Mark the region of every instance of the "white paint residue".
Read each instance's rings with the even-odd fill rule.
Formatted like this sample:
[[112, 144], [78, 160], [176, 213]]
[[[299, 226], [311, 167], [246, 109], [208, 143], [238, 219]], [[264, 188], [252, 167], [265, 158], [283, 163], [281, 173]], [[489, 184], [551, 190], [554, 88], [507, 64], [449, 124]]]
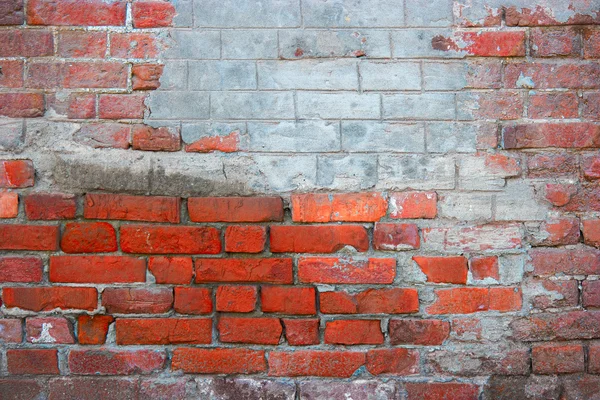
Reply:
[[51, 336], [50, 333], [50, 329], [54, 326], [50, 323], [42, 323], [42, 331], [39, 337], [37, 338], [33, 338], [31, 339], [32, 343], [52, 343], [56, 342], [56, 339]]

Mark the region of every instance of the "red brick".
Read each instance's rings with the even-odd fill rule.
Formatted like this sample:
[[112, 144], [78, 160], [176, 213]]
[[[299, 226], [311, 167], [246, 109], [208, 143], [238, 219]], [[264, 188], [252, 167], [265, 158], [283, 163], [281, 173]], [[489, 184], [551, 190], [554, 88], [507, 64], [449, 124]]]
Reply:
[[35, 173], [33, 163], [29, 160], [0, 160], [0, 188], [19, 188], [30, 187], [34, 185], [34, 175]]
[[145, 107], [144, 103], [146, 96], [145, 94], [103, 94], [99, 96], [99, 104], [98, 109], [100, 118], [109, 119], [142, 119], [144, 116]]
[[284, 226], [280, 225], [270, 227], [270, 235], [271, 251], [275, 253], [285, 252], [302, 253], [333, 253], [349, 245], [360, 252], [368, 251], [369, 245], [369, 240], [366, 229], [362, 226], [356, 225], [334, 225], [312, 226]]
[[600, 58], [600, 29], [593, 27], [586, 27], [583, 31], [582, 38], [583, 36], [583, 42], [584, 58], [589, 59]]
[[4, 219], [17, 217], [18, 213], [18, 202], [19, 202], [17, 194], [12, 192], [0, 192], [0, 218]]
[[335, 321], [327, 321], [325, 329], [325, 335], [324, 337], [325, 343], [330, 344], [356, 345], [361, 344], [382, 344], [384, 341], [384, 337], [381, 331], [380, 320], [337, 320]]
[[64, 64], [62, 75], [62, 85], [66, 88], [127, 88], [129, 69], [128, 65], [122, 63], [110, 61], [104, 62], [75, 62]]
[[153, 33], [111, 33], [110, 40], [111, 40], [110, 53], [112, 57], [121, 58], [133, 58], [138, 59], [157, 58], [160, 51], [160, 45], [155, 34]]
[[393, 345], [442, 345], [449, 335], [450, 329], [450, 325], [448, 321], [433, 319], [391, 319], [388, 328], [389, 329], [390, 343]]
[[284, 325], [286, 338], [289, 345], [296, 346], [319, 344], [319, 321], [318, 317], [313, 319], [283, 319], [282, 321]]
[[579, 166], [577, 158], [573, 154], [559, 153], [539, 153], [539, 154], [531, 154], [527, 160], [529, 177], [535, 178], [540, 177], [554, 177], [562, 175], [574, 175], [578, 173]]
[[413, 224], [376, 223], [374, 228], [373, 237], [373, 245], [374, 249], [379, 250], [399, 251], [403, 250], [418, 249], [420, 246], [420, 242], [419, 231], [417, 225]]
[[568, 17], [570, 18], [557, 18], [552, 10], [546, 7], [543, 2], [531, 2], [529, 7], [522, 6], [520, 7], [516, 6], [506, 7], [504, 11], [507, 26], [531, 26], [554, 25], [576, 25], [597, 24], [599, 21], [599, 17], [592, 12], [586, 14], [586, 8], [591, 11], [589, 3], [583, 2], [584, 3], [573, 2], [567, 3], [569, 10], [576, 11]]
[[87, 194], [84, 203], [84, 217], [90, 219], [112, 219], [134, 221], [161, 222], [180, 223], [180, 199], [173, 197], [149, 196], [137, 196], [106, 194]]
[[177, 128], [171, 127], [162, 127], [154, 128], [150, 126], [138, 124], [133, 126], [133, 149], [147, 151], [169, 151], [171, 152], [180, 150], [181, 146], [181, 141], [179, 131]]
[[114, 350], [100, 349], [102, 350], [70, 350], [68, 357], [68, 361], [69, 369], [72, 374], [87, 375], [118, 375], [149, 374], [163, 369], [166, 359], [166, 355], [163, 351], [149, 350], [138, 350], [134, 351]]
[[195, 287], [177, 287], [174, 289], [175, 295], [175, 299], [174, 308], [177, 313], [186, 314], [207, 314], [212, 312], [212, 295], [211, 289]]
[[119, 345], [158, 345], [187, 343], [196, 344], [210, 344], [212, 340], [212, 320], [204, 318], [187, 319], [185, 318], [147, 318], [143, 319], [116, 319], [116, 343]]
[[402, 348], [396, 348], [394, 349], [372, 349], [367, 352], [366, 367], [369, 372], [374, 375], [398, 375], [398, 376], [419, 374], [419, 352], [415, 350], [411, 350]]
[[30, 118], [43, 116], [45, 111], [44, 95], [39, 93], [0, 93], [0, 116], [16, 118]]
[[541, 92], [529, 95], [529, 104], [528, 109], [529, 117], [535, 119], [542, 119], [551, 118], [556, 119], [573, 118], [577, 118], [579, 114], [578, 106], [579, 106], [576, 94], [572, 92], [559, 92], [555, 93]]
[[53, 379], [48, 382], [49, 399], [82, 399], [99, 400], [105, 398], [113, 398], [134, 399], [138, 397], [139, 382], [137, 380], [125, 378], [117, 378], [91, 377], [88, 376], [84, 377], [66, 377]]
[[138, 28], [150, 28], [171, 26], [173, 18], [176, 12], [172, 3], [161, 1], [137, 1], [132, 4], [133, 27]]
[[543, 57], [568, 56], [580, 56], [581, 44], [577, 28], [572, 27], [559, 28], [535, 28], [530, 31], [531, 50], [532, 56]]
[[[472, 95], [476, 104], [470, 112], [475, 119], [489, 119], [510, 120], [522, 118], [524, 107], [524, 99], [522, 93], [514, 91], [496, 91], [492, 92], [479, 92]], [[470, 100], [471, 97], [466, 98]]]
[[583, 221], [583, 234], [585, 243], [593, 246], [600, 247], [600, 219], [591, 219]]
[[487, 278], [491, 278], [496, 280], [500, 279], [499, 275], [499, 271], [498, 256], [479, 256], [471, 258], [470, 263], [469, 269], [472, 275], [473, 279], [478, 280], [484, 280]]
[[215, 348], [211, 349], [189, 348], [178, 348], [173, 351], [172, 366], [173, 371], [182, 370], [186, 373], [211, 374], [249, 374], [267, 371], [266, 370], [265, 352], [262, 350], [253, 350], [238, 348]]
[[19, 319], [0, 319], [0, 339], [5, 343], [22, 343], [22, 321]]
[[14, 29], [0, 31], [0, 57], [29, 57], [52, 56], [54, 52], [54, 44], [52, 32], [44, 30]]
[[418, 293], [416, 289], [388, 288], [383, 289], [370, 289], [357, 293], [352, 294], [345, 292], [324, 292], [320, 293], [320, 309], [322, 313], [333, 314], [390, 314], [413, 313], [418, 312], [419, 306]]
[[489, 292], [489, 310], [493, 311], [508, 312], [521, 310], [522, 306], [522, 293], [520, 288], [506, 287], [490, 287]]
[[569, 184], [546, 184], [545, 189], [545, 199], [549, 202], [555, 206], [561, 207], [566, 205], [570, 203], [577, 193], [578, 189], [575, 185]]
[[63, 25], [86, 26], [119, 25], [124, 25], [126, 16], [126, 2], [119, 0], [108, 1], [100, 0], [62, 0], [58, 3], [53, 0], [32, 0], [28, 2], [27, 17], [27, 23], [31, 25]]
[[106, 288], [102, 293], [102, 305], [108, 313], [115, 314], [127, 313], [138, 314], [158, 314], [168, 312], [171, 308], [173, 304], [173, 290], [169, 288]]
[[588, 372], [596, 374], [600, 373], [600, 345], [590, 345], [588, 352]]
[[28, 374], [38, 375], [42, 374], [49, 375], [59, 375], [57, 351], [56, 349], [8, 349], [6, 354], [7, 358], [8, 372], [13, 375], [30, 375]]
[[553, 246], [575, 244], [579, 243], [580, 235], [579, 218], [563, 218], [543, 222], [540, 227], [540, 237], [533, 238], [530, 242], [534, 245]]
[[579, 297], [578, 282], [575, 280], [562, 281], [564, 280], [534, 279], [530, 281], [530, 283], [534, 290], [534, 294], [532, 297], [532, 305], [536, 308], [541, 309], [565, 307], [574, 307], [578, 305]]
[[216, 293], [216, 311], [223, 312], [237, 312], [242, 313], [254, 311], [256, 307], [257, 295], [257, 288], [253, 286], [219, 286]]
[[225, 231], [225, 251], [228, 252], [256, 253], [260, 253], [264, 250], [266, 242], [266, 227], [260, 226], [228, 226]]
[[428, 257], [414, 256], [412, 259], [417, 263], [421, 270], [427, 277], [427, 282], [440, 283], [445, 283], [466, 284], [468, 270], [466, 258], [462, 256], [444, 257]]
[[463, 400], [475, 400], [479, 399], [479, 386], [474, 384], [449, 382], [445, 383], [430, 382], [416, 383], [408, 382], [404, 384], [404, 386], [408, 396], [407, 400]]
[[220, 317], [217, 327], [219, 332], [219, 340], [224, 343], [241, 343], [278, 345], [282, 332], [282, 326], [279, 318], [250, 318]]
[[539, 341], [587, 339], [600, 338], [600, 312], [596, 311], [573, 311], [554, 314], [550, 313], [536, 314], [532, 316], [515, 319], [509, 326], [512, 330], [514, 339], [521, 341]]
[[46, 251], [53, 251], [58, 250], [58, 246], [59, 226], [29, 225], [20, 225], [14, 224], [12, 225], [0, 225], [0, 249], [5, 250], [23, 250]]
[[37, 257], [2, 257], [0, 260], [0, 282], [39, 282], [42, 280], [43, 270], [43, 261]]
[[22, 60], [2, 60], [0, 63], [0, 67], [3, 73], [0, 76], [0, 87], [5, 88], [19, 88], [23, 87], [24, 81], [23, 76], [23, 72], [24, 64]]
[[436, 289], [434, 292], [437, 297], [433, 304], [427, 308], [427, 313], [432, 314], [463, 314], [472, 313], [480, 311], [487, 311], [489, 308], [489, 288], [455, 288], [453, 289]]
[[583, 94], [583, 110], [582, 114], [584, 118], [589, 119], [596, 120], [600, 120], [600, 93], [594, 92], [587, 92]]
[[582, 158], [581, 167], [584, 177], [588, 180], [595, 180], [600, 179], [600, 158], [595, 154], [591, 155], [584, 155]]
[[225, 153], [238, 152], [240, 145], [240, 130], [234, 130], [225, 135], [207, 136], [202, 137], [190, 144], [186, 144], [185, 149], [186, 152], [191, 152], [208, 153], [218, 151]]
[[381, 193], [367, 193], [331, 194], [300, 194], [291, 196], [292, 210], [292, 220], [295, 222], [330, 222], [334, 221], [357, 222], [374, 222], [379, 220], [384, 217], [387, 211], [387, 201]]
[[63, 64], [52, 62], [42, 62], [30, 61], [26, 71], [25, 82], [25, 86], [29, 88], [50, 89], [58, 89], [64, 86], [65, 64]]
[[137, 258], [124, 256], [50, 256], [49, 278], [50, 282], [83, 283], [122, 283], [145, 282], [146, 278], [146, 269], [145, 260]]
[[63, 252], [68, 253], [88, 253], [113, 252], [117, 250], [117, 245], [116, 232], [114, 228], [111, 224], [104, 222], [73, 222], [66, 224], [62, 237], [60, 245]]
[[292, 259], [288, 258], [273, 258], [255, 259], [247, 258], [241, 259], [199, 258], [195, 260], [195, 268], [196, 272], [195, 283], [214, 282], [256, 282], [269, 283], [290, 284], [293, 282]]
[[583, 306], [587, 308], [591, 307], [592, 308], [600, 308], [600, 281], [583, 281]]
[[69, 95], [65, 96], [57, 94], [49, 94], [46, 98], [47, 109], [51, 110], [58, 115], [73, 119], [93, 119], [96, 115], [96, 95], [92, 93], [70, 93]]
[[262, 311], [266, 313], [274, 313], [306, 315], [312, 315], [316, 314], [316, 293], [314, 287], [263, 286], [261, 289], [261, 301]]
[[164, 65], [152, 64], [137, 64], [132, 66], [132, 90], [154, 90], [160, 87], [160, 78], [162, 75], [164, 69]]
[[65, 309], [78, 309], [92, 311], [97, 307], [97, 290], [93, 288], [59, 287], [5, 287], [2, 296], [5, 306], [9, 308], [16, 307], [27, 310], [36, 311], [50, 311], [56, 308]]
[[179, 378], [169, 379], [158, 378], [150, 380], [146, 380], [140, 381], [140, 388], [139, 395], [141, 399], [153, 400], [168, 399], [183, 399], [186, 395], [186, 389], [187, 379], [183, 377]]
[[212, 227], [172, 226], [134, 225], [128, 225], [120, 227], [120, 239], [122, 251], [128, 253], [161, 254], [217, 254], [221, 252], [220, 230]]
[[76, 212], [76, 196], [72, 195], [64, 194], [31, 193], [24, 198], [25, 213], [29, 220], [47, 220], [74, 219]]
[[470, 55], [488, 57], [502, 57], [525, 56], [525, 31], [506, 31], [502, 32], [498, 31], [465, 31], [458, 34], [457, 40], [465, 44], [460, 46], [461, 50], [465, 51]]
[[370, 258], [366, 260], [333, 258], [300, 258], [298, 262], [298, 274], [300, 282], [307, 283], [357, 284], [388, 284], [392, 283], [396, 274], [396, 260], [392, 258]]
[[269, 355], [269, 376], [284, 376], [288, 377], [303, 376], [315, 376], [328, 377], [349, 378], [359, 368], [365, 364], [366, 358], [366, 354], [362, 352], [342, 351], [318, 351], [306, 350], [292, 352], [272, 351]]
[[596, 77], [600, 72], [600, 63], [564, 63], [558, 64], [554, 62], [539, 62], [535, 63], [510, 63], [505, 66], [505, 86], [508, 88], [519, 88], [524, 77], [529, 78], [533, 83], [535, 89], [566, 88], [577, 88], [588, 89], [600, 87], [600, 83]]
[[582, 345], [565, 345], [545, 344], [532, 347], [532, 364], [533, 372], [537, 374], [558, 374], [584, 372], [584, 353]]
[[191, 258], [187, 257], [150, 257], [148, 266], [149, 270], [154, 276], [156, 283], [161, 284], [190, 284], [193, 277], [193, 263]]
[[581, 247], [583, 248], [563, 249], [533, 249], [529, 251], [533, 268], [533, 273], [537, 276], [553, 275], [561, 273], [571, 275], [587, 275], [600, 273], [600, 251], [595, 249]]
[[75, 135], [75, 141], [81, 144], [94, 148], [110, 148], [129, 149], [131, 142], [131, 126], [126, 124], [110, 123], [90, 123], [88, 124], [83, 124], [79, 130]]
[[58, 54], [60, 57], [71, 58], [104, 58], [107, 51], [107, 37], [106, 32], [88, 31], [60, 31], [58, 38]]
[[23, 10], [23, 6], [24, 0], [5, 0], [0, 6], [0, 25], [19, 25], [23, 24], [24, 18]]
[[283, 221], [283, 203], [281, 198], [277, 197], [233, 197], [221, 198], [217, 197], [195, 198], [193, 197], [188, 199], [188, 208], [190, 220], [194, 222], [258, 222], [279, 221]]
[[58, 317], [41, 317], [37, 318], [26, 318], [26, 328], [27, 342], [38, 344], [71, 344], [75, 343], [71, 324], [66, 318]]
[[504, 144], [504, 148], [509, 149], [559, 147], [560, 148], [579, 148], [600, 147], [600, 125], [585, 123], [573, 122], [575, 123], [549, 123], [527, 124], [507, 126], [503, 127]]
[[437, 194], [434, 192], [396, 192], [398, 193], [391, 193], [389, 202], [390, 206], [390, 218], [399, 219], [414, 219], [426, 218], [428, 219], [435, 218], [437, 214]]
[[114, 317], [107, 315], [82, 315], [78, 317], [78, 333], [77, 335], [79, 343], [83, 345], [101, 345], [105, 343], [109, 327], [114, 321]]

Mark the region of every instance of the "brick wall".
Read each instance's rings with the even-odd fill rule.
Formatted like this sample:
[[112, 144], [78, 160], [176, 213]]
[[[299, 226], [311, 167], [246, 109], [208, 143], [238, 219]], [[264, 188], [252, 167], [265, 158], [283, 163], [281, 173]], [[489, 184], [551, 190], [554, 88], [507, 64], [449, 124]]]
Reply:
[[261, 0], [0, 0], [0, 398], [12, 399], [462, 399], [592, 399], [600, 397], [600, 143], [600, 3], [596, 0]]

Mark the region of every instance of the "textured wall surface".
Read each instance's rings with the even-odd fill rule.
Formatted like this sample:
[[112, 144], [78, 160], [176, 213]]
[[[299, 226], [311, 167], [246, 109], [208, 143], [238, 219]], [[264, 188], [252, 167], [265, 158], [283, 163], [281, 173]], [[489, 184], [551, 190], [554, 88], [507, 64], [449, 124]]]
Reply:
[[0, 0], [0, 398], [5, 399], [442, 399], [600, 399], [600, 0]]

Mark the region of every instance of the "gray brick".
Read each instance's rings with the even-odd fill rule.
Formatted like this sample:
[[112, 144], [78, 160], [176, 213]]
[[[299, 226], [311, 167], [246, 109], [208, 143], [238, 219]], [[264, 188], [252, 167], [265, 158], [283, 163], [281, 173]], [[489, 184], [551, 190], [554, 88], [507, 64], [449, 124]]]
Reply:
[[189, 144], [193, 143], [205, 137], [226, 136], [234, 132], [238, 132], [239, 134], [244, 135], [246, 131], [245, 123], [227, 122], [200, 122], [198, 123], [186, 123], [182, 124], [182, 130], [181, 132], [184, 143]]
[[424, 93], [422, 94], [397, 94], [383, 95], [383, 118], [427, 119], [435, 119], [439, 120], [450, 119], [454, 119], [455, 114], [454, 93]]
[[226, 61], [189, 61], [189, 90], [223, 90], [246, 89], [256, 89], [256, 72], [255, 63], [251, 61], [236, 61], [230, 60]]
[[300, 118], [349, 119], [376, 119], [380, 118], [380, 96], [376, 94], [338, 93], [326, 93], [300, 92], [297, 94], [298, 110], [298, 115]]
[[377, 151], [386, 152], [424, 152], [425, 148], [424, 127], [420, 124], [387, 123], [364, 121], [359, 121], [355, 122], [342, 122], [342, 149], [345, 151], [358, 151], [373, 152]]
[[173, 25], [177, 27], [193, 27], [193, 0], [176, 0], [175, 4], [177, 12], [173, 20]]
[[448, 122], [432, 122], [427, 124], [427, 148], [428, 152], [438, 153], [455, 152], [475, 152], [477, 145], [477, 138], [480, 127], [478, 124], [471, 124]]
[[420, 67], [418, 63], [379, 61], [361, 61], [359, 65], [361, 78], [361, 88], [364, 90], [380, 90], [384, 91], [395, 90], [419, 90], [421, 87], [421, 78]]
[[356, 154], [350, 155], [322, 155], [318, 157], [318, 168], [317, 183], [321, 187], [343, 191], [358, 191], [373, 188], [377, 182], [377, 156], [372, 154], [366, 155]]
[[15, 150], [23, 144], [24, 137], [23, 126], [23, 120], [5, 119], [0, 119], [0, 151], [10, 151]]
[[402, 26], [404, 18], [403, 5], [396, 0], [303, 0], [303, 6], [304, 24], [308, 27], [392, 27]]
[[450, 26], [453, 20], [452, 0], [419, 1], [409, 0], [406, 3], [406, 26]]
[[435, 63], [427, 62], [423, 64], [423, 70], [424, 90], [458, 90], [467, 86], [467, 67], [465, 63], [458, 62], [446, 63]]
[[258, 62], [259, 89], [303, 89], [326, 90], [358, 90], [358, 77], [356, 61], [352, 60], [330, 60], [326, 61], [308, 60], [299, 60], [295, 61], [262, 61]]
[[150, 111], [149, 119], [207, 119], [209, 116], [209, 93], [185, 92], [180, 91], [176, 92], [170, 92], [156, 91], [151, 94], [146, 102]]
[[492, 203], [493, 195], [482, 193], [447, 193], [439, 197], [441, 198], [438, 201], [438, 212], [440, 217], [447, 218], [451, 218], [461, 220], [490, 220], [492, 217]]
[[224, 30], [222, 34], [223, 58], [230, 59], [266, 59], [278, 57], [277, 30]]
[[195, 26], [200, 27], [294, 27], [300, 26], [300, 1], [280, 0], [244, 1], [234, 0], [194, 0], [194, 10]]
[[229, 119], [292, 119], [295, 117], [293, 96], [291, 92], [269, 92], [237, 93], [215, 92], [211, 98], [211, 114], [212, 118]]
[[425, 57], [448, 58], [460, 58], [464, 57], [464, 53], [451, 50], [437, 50], [432, 43], [439, 43], [438, 39], [452, 35], [452, 31], [448, 29], [406, 29], [392, 32], [392, 39], [393, 57], [400, 58], [414, 58]]
[[452, 189], [455, 185], [455, 161], [453, 157], [449, 156], [434, 157], [423, 155], [380, 155], [378, 172], [379, 178], [378, 187], [390, 190], [419, 189], [427, 190], [432, 189]]
[[174, 90], [174, 91], [187, 89], [187, 80], [188, 72], [187, 61], [179, 60], [169, 60], [164, 63], [164, 69], [160, 79], [160, 90]]
[[176, 29], [170, 31], [169, 35], [170, 39], [166, 41], [168, 49], [163, 53], [163, 57], [167, 59], [220, 59], [220, 35], [219, 31], [214, 31], [184, 30]]
[[200, 397], [194, 397], [204, 400], [227, 400], [252, 399], [286, 400], [291, 399], [295, 399], [296, 388], [294, 382], [289, 380], [265, 380], [253, 378], [200, 378], [196, 380], [198, 390]]
[[351, 57], [365, 56], [371, 58], [389, 58], [391, 54], [389, 32], [380, 30], [285, 30], [281, 30], [279, 34], [281, 57], [288, 59], [308, 58]]
[[252, 151], [277, 152], [310, 152], [339, 151], [340, 145], [339, 122], [313, 121], [301, 121], [299, 122], [291, 121], [289, 122], [267, 123], [248, 123], [248, 134], [249, 140], [248, 149]]
[[505, 189], [496, 195], [496, 210], [495, 219], [501, 221], [539, 221], [547, 219], [549, 210], [548, 204], [536, 201], [536, 195], [534, 187], [532, 183], [528, 181], [516, 180], [508, 180]]
[[505, 178], [519, 175], [517, 171], [507, 171], [502, 168], [496, 168], [492, 165], [490, 166], [487, 161], [488, 159], [486, 155], [476, 155], [464, 155], [460, 157], [459, 164], [459, 183], [461, 188], [467, 190], [503, 190], [506, 182]]
[[388, 400], [397, 399], [397, 390], [394, 382], [384, 382], [373, 380], [360, 380], [343, 382], [339, 381], [330, 381], [308, 380], [300, 382], [300, 400], [338, 399]]

